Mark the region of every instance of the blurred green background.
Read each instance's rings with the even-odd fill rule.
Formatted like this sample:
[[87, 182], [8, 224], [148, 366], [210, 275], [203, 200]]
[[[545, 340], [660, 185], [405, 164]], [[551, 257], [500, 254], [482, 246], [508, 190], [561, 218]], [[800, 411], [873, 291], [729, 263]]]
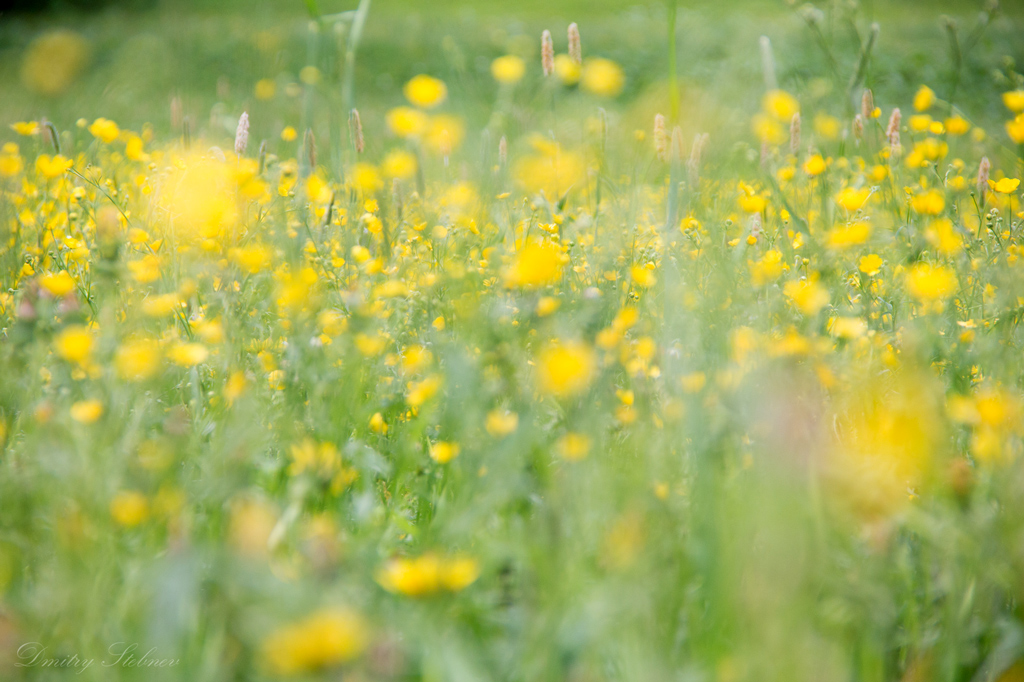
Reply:
[[[310, 52], [310, 15], [304, 0], [154, 0], [151, 9], [114, 3], [92, 13], [66, 9], [38, 14], [9, 14], [0, 18], [0, 118], [7, 122], [47, 117], [65, 131], [79, 120], [104, 116], [136, 131], [148, 122], [159, 135], [171, 132], [171, 98], [179, 97], [196, 134], [212, 140], [229, 140], [240, 111], [250, 111], [254, 137], [276, 139], [284, 125], [300, 126], [311, 105], [298, 83], [301, 68], [313, 63], [322, 73], [308, 123], [319, 136], [339, 124], [340, 76], [345, 34], [320, 37], [318, 50]], [[448, 109], [465, 118], [469, 129], [483, 127], [492, 111], [497, 88], [488, 71], [493, 58], [509, 52], [522, 55], [534, 68], [518, 98], [535, 97], [539, 71], [539, 34], [548, 27], [562, 51], [567, 23], [579, 22], [585, 53], [615, 59], [627, 72], [627, 89], [608, 109], [620, 111], [628, 124], [647, 128], [651, 111], [667, 109], [666, 3], [611, 0], [492, 0], [477, 2], [450, 0], [377, 0], [372, 5], [357, 60], [355, 98], [370, 136], [383, 132], [383, 112], [402, 102], [401, 84], [419, 72], [446, 79], [452, 92]], [[772, 38], [782, 87], [828, 101], [827, 82], [839, 83], [801, 14], [804, 4], [777, 0], [690, 0], [678, 3], [679, 75], [689, 107], [683, 111], [721, 126], [746, 126], [758, 104], [761, 69], [758, 37]], [[984, 0], [864, 0], [860, 3], [840, 0], [816, 3], [825, 17], [822, 29], [844, 74], [851, 70], [872, 21], [881, 23], [881, 33], [865, 80], [883, 107], [909, 104], [898, 99], [926, 82], [942, 95], [953, 66], [949, 39], [940, 17], [951, 15], [966, 46], [975, 27]], [[956, 103], [975, 123], [999, 126], [1002, 114], [998, 94], [1013, 85], [1006, 77], [1024, 57], [1020, 36], [1022, 5], [1004, 1], [1001, 14], [964, 56], [966, 78], [956, 91]], [[79, 33], [89, 48], [80, 73], [58, 95], [41, 94], [26, 86], [22, 66], [34, 40], [58, 28]], [[321, 14], [353, 10], [355, 0], [318, 0]], [[255, 84], [264, 79], [274, 82], [274, 95], [268, 101], [255, 98]], [[992, 54], [1006, 55], [1004, 62], [992, 62]]]

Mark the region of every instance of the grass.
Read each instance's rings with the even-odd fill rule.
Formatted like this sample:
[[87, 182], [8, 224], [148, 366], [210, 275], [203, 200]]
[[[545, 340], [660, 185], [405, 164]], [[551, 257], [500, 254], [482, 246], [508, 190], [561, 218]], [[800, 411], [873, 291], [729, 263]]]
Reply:
[[[783, 2], [691, 3], [679, 7], [680, 116], [657, 126], [654, 115], [670, 113], [664, 4], [375, 2], [359, 47], [353, 89], [366, 147], [358, 150], [342, 95], [344, 40], [312, 24], [299, 3], [181, 2], [147, 11], [9, 18], [0, 31], [0, 412], [0, 679], [51, 680], [759, 680], [1018, 680], [1024, 672], [1021, 533], [1024, 399], [1021, 176], [1024, 132], [1019, 9], [1010, 6], [972, 38], [980, 6], [961, 3], [828, 3], [815, 25]], [[58, 95], [38, 93], [76, 38], [58, 37], [26, 79], [21, 64], [39, 35], [69, 26], [89, 43], [88, 66]], [[541, 73], [540, 31], [550, 29], [560, 54], [572, 19], [583, 34], [582, 80]], [[770, 37], [780, 90], [767, 92], [759, 37]], [[857, 122], [866, 85], [881, 111]], [[960, 52], [953, 51], [940, 12], [952, 13]], [[895, 107], [903, 110], [898, 142], [885, 130]], [[874, 20], [881, 30], [869, 58], [860, 59]]]

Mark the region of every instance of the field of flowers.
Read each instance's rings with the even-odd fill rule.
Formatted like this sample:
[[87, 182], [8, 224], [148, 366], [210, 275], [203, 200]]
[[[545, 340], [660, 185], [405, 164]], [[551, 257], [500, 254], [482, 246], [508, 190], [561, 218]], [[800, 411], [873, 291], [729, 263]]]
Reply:
[[901, 43], [900, 15], [887, 24], [850, 1], [776, 9], [748, 42], [727, 44], [729, 32], [697, 31], [674, 2], [545, 24], [512, 24], [483, 38], [462, 24], [408, 35], [392, 64], [369, 1], [327, 15], [312, 1], [297, 4], [280, 30], [233, 28], [253, 49], [249, 77], [212, 76], [206, 92], [102, 89], [113, 62], [88, 32], [29, 22], [0, 42], [18, 64], [0, 69], [0, 111], [13, 116], [0, 130], [0, 680], [690, 681], [1024, 681], [1024, 210], [1024, 80], [1020, 9], [963, 1], [956, 16], [926, 18], [927, 51]]

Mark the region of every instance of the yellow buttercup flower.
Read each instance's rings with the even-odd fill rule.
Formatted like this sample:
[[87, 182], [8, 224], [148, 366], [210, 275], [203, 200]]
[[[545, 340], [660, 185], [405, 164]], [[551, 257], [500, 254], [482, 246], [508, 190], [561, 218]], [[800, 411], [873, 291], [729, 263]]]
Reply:
[[862, 188], [855, 188], [849, 187], [842, 190], [836, 197], [836, 202], [847, 211], [855, 212], [861, 209], [867, 202], [871, 194], [871, 189], [866, 187]]
[[568, 86], [576, 85], [580, 80], [582, 73], [582, 67], [566, 54], [560, 54], [555, 57], [554, 68], [555, 74], [563, 85]]
[[412, 153], [402, 149], [394, 149], [386, 156], [381, 165], [381, 170], [384, 175], [388, 177], [406, 180], [415, 176], [417, 168], [417, 162], [416, 157]]
[[161, 355], [158, 342], [150, 339], [141, 339], [123, 343], [118, 349], [115, 356], [115, 368], [119, 377], [123, 380], [132, 381], [140, 381], [150, 378], [156, 374], [160, 367]]
[[602, 97], [614, 97], [621, 93], [625, 83], [625, 76], [620, 66], [611, 60], [600, 58], [590, 58], [583, 65], [581, 76], [581, 87], [586, 91]]
[[407, 100], [414, 105], [421, 108], [433, 108], [443, 103], [447, 96], [447, 88], [444, 82], [430, 76], [421, 74], [416, 76], [405, 84], [403, 92]]
[[571, 432], [564, 435], [556, 444], [556, 449], [563, 458], [570, 461], [578, 461], [586, 458], [590, 451], [592, 445], [592, 441], [590, 437], [584, 434]]
[[914, 211], [921, 214], [935, 216], [941, 214], [945, 206], [945, 199], [943, 193], [939, 190], [933, 189], [916, 195], [911, 199], [911, 204]]
[[537, 384], [541, 392], [560, 397], [575, 395], [586, 389], [591, 383], [596, 367], [596, 360], [593, 350], [587, 345], [573, 340], [546, 347], [538, 356], [536, 363]]
[[906, 283], [908, 292], [915, 298], [923, 302], [940, 300], [948, 298], [955, 292], [958, 285], [955, 272], [951, 268], [921, 262], [915, 265], [906, 272]]
[[117, 493], [110, 504], [110, 512], [111, 516], [117, 524], [129, 528], [137, 526], [146, 521], [150, 515], [150, 507], [148, 499], [140, 492], [132, 490], [122, 490]]
[[118, 125], [114, 122], [105, 118], [97, 118], [88, 128], [89, 132], [96, 138], [108, 144], [118, 139], [120, 132]]
[[1018, 144], [1024, 144], [1024, 113], [1020, 114], [1014, 119], [1006, 124], [1007, 133], [1012, 141]]
[[429, 450], [429, 454], [432, 459], [440, 464], [444, 464], [449, 462], [459, 455], [460, 451], [460, 446], [456, 443], [440, 441], [430, 445]]
[[933, 90], [926, 86], [921, 86], [914, 98], [913, 105], [916, 110], [920, 112], [926, 111], [934, 105], [936, 100], [936, 96]]
[[62, 270], [56, 273], [47, 273], [39, 277], [39, 285], [45, 290], [52, 295], [59, 298], [65, 296], [75, 290], [76, 285], [75, 281], [66, 270]]
[[491, 65], [491, 72], [496, 81], [505, 84], [513, 84], [519, 82], [525, 74], [526, 67], [523, 59], [515, 55], [505, 55], [494, 60]]
[[827, 164], [824, 158], [819, 153], [810, 157], [804, 164], [804, 170], [806, 174], [813, 177], [821, 174], [827, 169]]
[[1016, 90], [1014, 91], [1005, 92], [1002, 96], [1004, 104], [1009, 110], [1015, 113], [1019, 113], [1024, 112], [1024, 90]]
[[270, 634], [263, 642], [263, 655], [269, 668], [277, 675], [292, 676], [307, 673], [314, 673], [350, 662], [363, 653], [370, 641], [368, 626], [361, 616], [351, 610], [339, 608], [332, 608], [319, 611], [298, 622], [281, 627]]
[[390, 110], [386, 116], [388, 128], [396, 135], [403, 138], [418, 137], [426, 130], [429, 120], [428, 116], [421, 111], [405, 106], [401, 106]]
[[871, 233], [871, 226], [869, 222], [861, 220], [842, 226], [837, 226], [830, 231], [828, 237], [828, 246], [831, 248], [840, 249], [863, 244], [867, 242]]
[[519, 287], [531, 289], [547, 286], [557, 283], [561, 279], [563, 270], [563, 256], [561, 250], [556, 244], [545, 241], [532, 242], [522, 248], [516, 257], [506, 275], [506, 284], [511, 287]]
[[68, 30], [56, 30], [44, 34], [32, 41], [25, 53], [21, 68], [21, 79], [24, 85], [32, 91], [45, 96], [56, 96], [65, 92], [75, 81], [88, 65], [90, 51], [88, 42], [79, 34]]
[[462, 556], [442, 557], [434, 553], [429, 553], [413, 558], [396, 558], [387, 562], [377, 573], [377, 582], [388, 591], [412, 597], [426, 597], [443, 589], [453, 592], [461, 591], [477, 580], [480, 572], [479, 563], [474, 559]]
[[37, 159], [35, 164], [36, 170], [40, 175], [46, 179], [53, 179], [59, 177], [72, 167], [73, 162], [59, 154], [52, 157], [43, 153]]
[[497, 437], [501, 437], [506, 436], [514, 432], [518, 427], [519, 419], [516, 413], [505, 410], [493, 410], [487, 414], [485, 428], [490, 435]]
[[55, 339], [55, 345], [58, 355], [70, 362], [78, 364], [84, 364], [90, 359], [95, 342], [93, 334], [84, 326], [75, 325], [65, 328]]
[[785, 91], [776, 89], [765, 94], [762, 101], [762, 109], [777, 120], [789, 124], [793, 118], [800, 110], [799, 104], [795, 97]]
[[37, 121], [29, 121], [27, 122], [19, 122], [15, 123], [10, 126], [17, 134], [24, 136], [29, 136], [38, 134], [40, 130], [39, 125]]
[[787, 282], [784, 288], [784, 293], [791, 303], [805, 315], [812, 316], [816, 314], [829, 303], [830, 297], [828, 290], [817, 281], [809, 279]]
[[100, 419], [104, 412], [103, 404], [99, 400], [93, 399], [76, 402], [71, 406], [70, 415], [74, 421], [84, 424], [90, 424], [94, 423]]
[[201, 344], [197, 343], [181, 343], [171, 348], [168, 352], [168, 357], [177, 365], [188, 368], [205, 362], [209, 355], [209, 350]]
[[993, 191], [1003, 194], [1011, 194], [1020, 186], [1020, 179], [1003, 178], [995, 182], [989, 181], [989, 184]]
[[631, 279], [640, 287], [644, 289], [650, 289], [657, 281], [652, 269], [641, 265], [636, 265], [631, 268]]

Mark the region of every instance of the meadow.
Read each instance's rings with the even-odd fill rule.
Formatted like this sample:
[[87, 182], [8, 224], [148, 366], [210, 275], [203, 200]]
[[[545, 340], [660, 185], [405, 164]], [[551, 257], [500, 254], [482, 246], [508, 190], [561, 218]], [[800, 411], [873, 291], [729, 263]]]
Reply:
[[153, 5], [0, 17], [0, 680], [297, 680], [799, 682], [1016, 682], [1024, 679], [1024, 218], [1020, 180], [1024, 172], [1024, 11], [1012, 2], [611, 2], [383, 2], [166, 0]]

